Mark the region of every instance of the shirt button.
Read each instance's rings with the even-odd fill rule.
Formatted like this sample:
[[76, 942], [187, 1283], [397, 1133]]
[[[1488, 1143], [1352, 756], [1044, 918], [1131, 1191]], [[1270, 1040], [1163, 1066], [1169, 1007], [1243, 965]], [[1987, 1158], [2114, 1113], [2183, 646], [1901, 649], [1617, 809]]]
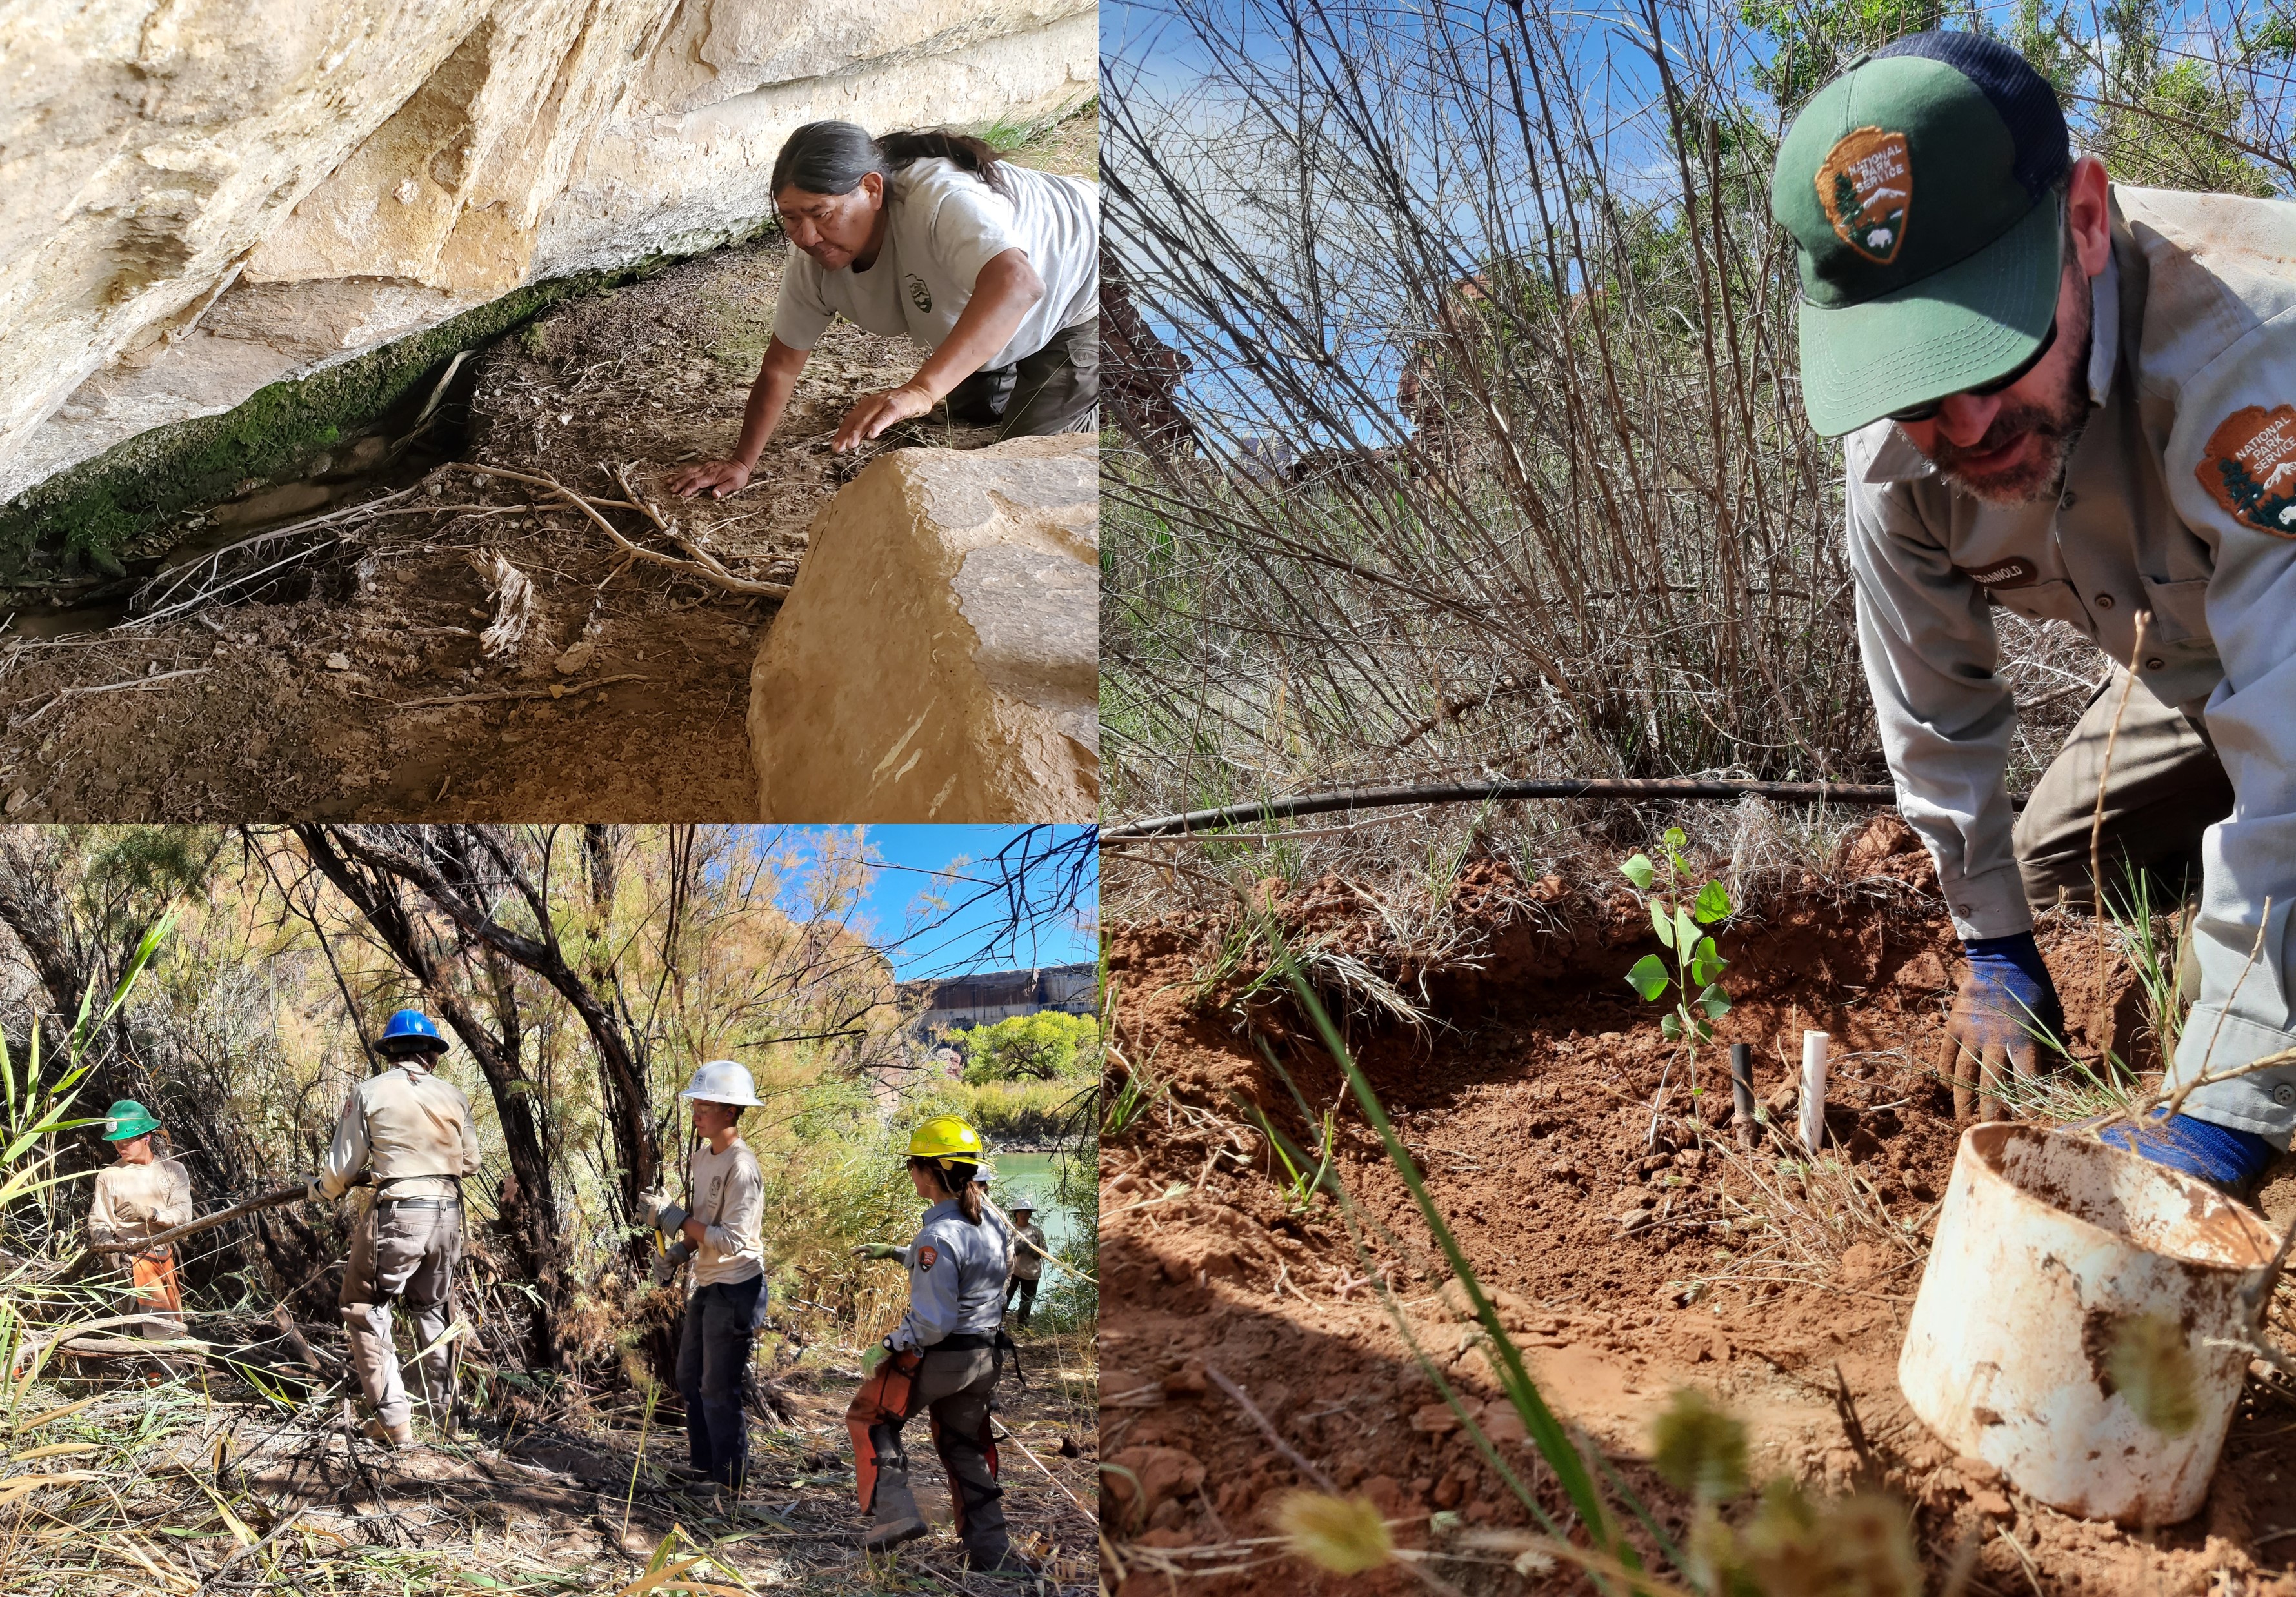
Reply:
[[2074, 490], [2068, 489], [2062, 493], [2060, 503], [2062, 509], [2069, 510], [2074, 507], [2077, 501], [2077, 495]]
[[2095, 604], [2099, 609], [2107, 610], [2113, 608], [2115, 602], [2112, 597], [2109, 594], [2098, 594], [2095, 599]]
[[2159, 657], [2151, 657], [2144, 662], [2146, 669], [2157, 671], [2164, 668], [2164, 661]]
[[2273, 1088], [2272, 1097], [2275, 1103], [2283, 1107], [2296, 1106], [2296, 1085], [2283, 1083]]

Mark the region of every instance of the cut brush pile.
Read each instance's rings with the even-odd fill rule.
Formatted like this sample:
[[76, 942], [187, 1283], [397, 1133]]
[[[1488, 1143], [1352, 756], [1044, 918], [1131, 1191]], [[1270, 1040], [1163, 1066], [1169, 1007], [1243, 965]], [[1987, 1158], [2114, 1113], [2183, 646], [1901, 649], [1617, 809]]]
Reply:
[[[1575, 1592], [1632, 1562], [1644, 1591], [1710, 1591], [1732, 1569], [1765, 1592], [2295, 1592], [2296, 1398], [2262, 1366], [2243, 1398], [2207, 1507], [2188, 1523], [2144, 1534], [2072, 1519], [2026, 1500], [1988, 1466], [1940, 1448], [1898, 1395], [1896, 1358], [1958, 1135], [1951, 1084], [1931, 1068], [1958, 946], [1932, 894], [1782, 892], [1721, 926], [1729, 998], [1701, 1071], [1735, 1041], [1752, 1044], [1765, 1132], [1750, 1151], [1728, 1125], [1726, 1091], [1652, 1120], [1661, 1073], [1680, 1055], [1625, 975], [1654, 944], [1647, 906], [1619, 879], [1590, 890], [1525, 883], [1488, 858], [1460, 871], [1452, 916], [1481, 927], [1464, 966], [1390, 960], [1390, 929], [1358, 893], [1330, 879], [1286, 893], [1272, 884], [1242, 912], [1111, 927], [1119, 1041], [1104, 1104], [1103, 1574], [1122, 1592], [1396, 1591]], [[2048, 918], [2042, 941], [2073, 1017], [2073, 1058], [2025, 1109], [2095, 1113], [2130, 1089], [2102, 1052], [2151, 1065], [2132, 976], [2087, 924]], [[1826, 1150], [1815, 1159], [1791, 1140], [1802, 1030], [1833, 1033]], [[1917, 890], [1925, 874], [1909, 834], [1879, 819], [1861, 852], [1885, 856]], [[2296, 1181], [2276, 1175], [2261, 1202], [2284, 1222]], [[1285, 960], [1346, 1033], [1324, 1035]], [[1409, 1001], [1405, 1018], [1349, 965]]]

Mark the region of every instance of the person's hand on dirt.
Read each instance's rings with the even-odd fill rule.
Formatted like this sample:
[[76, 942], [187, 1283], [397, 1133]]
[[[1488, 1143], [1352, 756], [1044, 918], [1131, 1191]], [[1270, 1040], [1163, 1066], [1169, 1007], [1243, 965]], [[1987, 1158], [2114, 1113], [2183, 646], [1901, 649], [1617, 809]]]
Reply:
[[907, 1250], [900, 1247], [881, 1243], [865, 1243], [852, 1249], [854, 1256], [873, 1260], [900, 1260], [906, 1262]]
[[833, 449], [843, 452], [857, 447], [860, 442], [876, 438], [897, 423], [930, 414], [936, 401], [921, 390], [906, 384], [889, 391], [864, 393], [842, 419], [832, 441]]
[[2062, 1004], [2030, 931], [2008, 937], [1969, 940], [1964, 946], [1968, 960], [1934, 1061], [1939, 1074], [1954, 1081], [1956, 1116], [1965, 1117], [1972, 1111], [1972, 1094], [1982, 1095], [1985, 1118], [1999, 1119], [2006, 1111], [1997, 1091], [2010, 1070], [2027, 1081], [2037, 1076], [2040, 1045], [2062, 1038], [2064, 1024]]
[[688, 466], [672, 474], [667, 481], [668, 490], [683, 500], [707, 492], [711, 498], [722, 498], [739, 490], [750, 482], [750, 469], [736, 460], [726, 459], [707, 461]]

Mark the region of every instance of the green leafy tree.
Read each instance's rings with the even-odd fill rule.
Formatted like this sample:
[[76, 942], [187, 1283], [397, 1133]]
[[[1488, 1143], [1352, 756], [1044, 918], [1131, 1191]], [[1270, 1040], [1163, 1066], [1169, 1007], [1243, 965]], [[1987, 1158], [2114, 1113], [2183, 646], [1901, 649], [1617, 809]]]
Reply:
[[969, 1084], [1029, 1079], [1052, 1081], [1082, 1074], [1096, 1066], [1097, 1023], [1091, 1017], [1046, 1011], [1006, 1018], [988, 1025], [951, 1029], [947, 1040], [965, 1057], [963, 1080]]
[[1812, 5], [1791, 0], [1741, 0], [1741, 20], [1767, 35], [1775, 45], [1769, 61], [1755, 69], [1755, 81], [1785, 112], [1793, 112], [1859, 54], [1909, 35], [1932, 30], [1943, 25], [1951, 12], [1944, 0], [1823, 0]]
[[1718, 981], [1726, 966], [1712, 934], [1704, 929], [1726, 920], [1734, 909], [1729, 894], [1718, 879], [1699, 883], [1683, 852], [1687, 837], [1677, 827], [1662, 835], [1660, 862], [1638, 852], [1621, 863], [1620, 872], [1645, 898], [1654, 931], [1670, 957], [1645, 954], [1628, 973], [1626, 980], [1645, 1001], [1662, 1002], [1672, 993], [1673, 1008], [1661, 1018], [1661, 1034], [1684, 1045], [1693, 1099], [1702, 1095], [1696, 1070], [1698, 1044], [1712, 1038], [1712, 1023], [1728, 1011], [1731, 1001]]

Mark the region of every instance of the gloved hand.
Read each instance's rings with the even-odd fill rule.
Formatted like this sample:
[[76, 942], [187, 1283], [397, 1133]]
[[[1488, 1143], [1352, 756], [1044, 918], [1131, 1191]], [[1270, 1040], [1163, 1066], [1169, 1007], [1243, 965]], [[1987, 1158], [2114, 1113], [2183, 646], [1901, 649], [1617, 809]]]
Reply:
[[909, 1251], [904, 1247], [881, 1243], [865, 1243], [852, 1249], [853, 1256], [873, 1260], [898, 1260], [906, 1264]]
[[679, 1239], [683, 1228], [689, 1217], [688, 1212], [674, 1203], [664, 1202], [651, 1222], [666, 1238]]
[[654, 1284], [658, 1286], [669, 1284], [695, 1251], [681, 1239], [666, 1249], [657, 1250], [650, 1265], [650, 1274]]
[[321, 1185], [321, 1175], [313, 1173], [300, 1178], [305, 1189], [305, 1201], [315, 1202], [328, 1201]]
[[2007, 1113], [1997, 1091], [2009, 1069], [2029, 1081], [2038, 1074], [2039, 1037], [2061, 1040], [2064, 1026], [2062, 1004], [2030, 931], [2003, 938], [1971, 940], [1964, 943], [1967, 962], [1935, 1059], [1937, 1074], [1953, 1080], [1956, 1117], [1966, 1119], [1980, 1097], [1985, 1119], [1998, 1120]]
[[2260, 1174], [2276, 1150], [2262, 1135], [2202, 1121], [2183, 1113], [2168, 1119], [2165, 1106], [2141, 1126], [2123, 1119], [2098, 1132], [2100, 1141], [2133, 1152], [2154, 1164], [2191, 1174], [2235, 1197]]
[[669, 1202], [665, 1188], [658, 1186], [640, 1194], [638, 1198], [638, 1215], [642, 1224], [652, 1226], [661, 1210]]

